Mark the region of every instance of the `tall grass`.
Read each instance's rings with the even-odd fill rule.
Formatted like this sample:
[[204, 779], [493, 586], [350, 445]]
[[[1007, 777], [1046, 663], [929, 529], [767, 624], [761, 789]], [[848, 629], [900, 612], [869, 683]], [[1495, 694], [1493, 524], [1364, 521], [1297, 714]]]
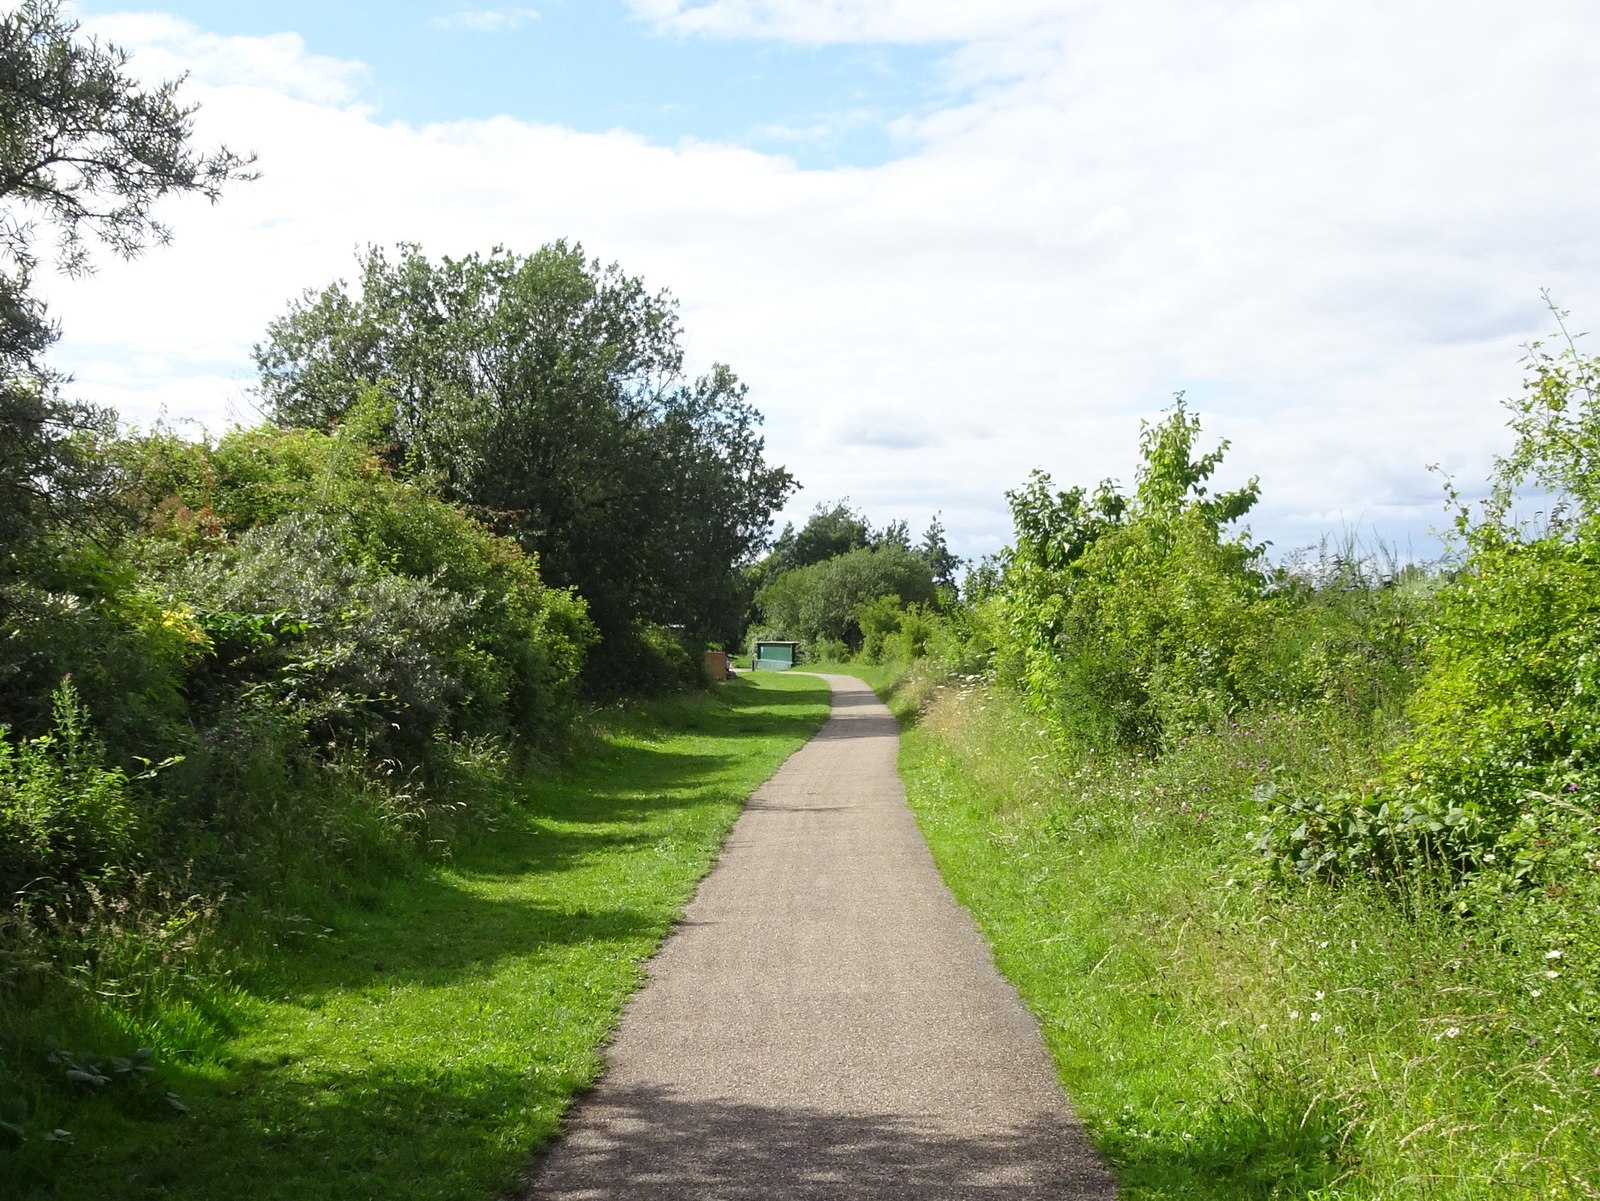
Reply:
[[945, 877], [991, 938], [997, 960], [1038, 1014], [1067, 1086], [1130, 1198], [1466, 1199], [1600, 1196], [1600, 1144], [1591, 1131], [1600, 1092], [1600, 915], [1551, 922], [1559, 897], [1514, 893], [1468, 922], [1417, 874], [1407, 892], [1362, 881], [1269, 883], [1254, 846], [1265, 793], [1287, 778], [1310, 790], [1343, 785], [1372, 771], [1385, 739], [1350, 716], [1274, 714], [1190, 735], [1159, 758], [1106, 756], [1065, 749], [1012, 697], [972, 680], [935, 688], [920, 723], [906, 735], [902, 763], [911, 802]]

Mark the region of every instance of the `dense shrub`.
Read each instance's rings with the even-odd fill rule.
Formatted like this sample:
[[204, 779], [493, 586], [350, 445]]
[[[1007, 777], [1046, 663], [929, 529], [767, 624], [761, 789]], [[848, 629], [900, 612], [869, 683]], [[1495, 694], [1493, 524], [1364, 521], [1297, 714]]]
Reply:
[[107, 562], [95, 548], [64, 546], [51, 571], [0, 588], [0, 635], [8, 651], [0, 665], [0, 720], [19, 734], [41, 734], [53, 720], [52, 691], [64, 676], [73, 675], [75, 690], [92, 713], [113, 754], [126, 756], [140, 750], [153, 739], [167, 738], [185, 714], [181, 687], [185, 671], [206, 652], [204, 637], [182, 609], [124, 566]]
[[861, 633], [860, 658], [871, 665], [884, 662], [885, 645], [889, 637], [898, 630], [904, 610], [902, 602], [895, 596], [883, 596], [857, 604], [854, 616]]
[[0, 893], [18, 899], [33, 886], [53, 886], [100, 877], [131, 859], [143, 824], [130, 796], [128, 773], [105, 764], [104, 749], [87, 724], [86, 715], [70, 680], [65, 680], [52, 695], [54, 718], [50, 731], [14, 744], [0, 725]]
[[131, 493], [147, 515], [147, 532], [133, 552], [163, 578], [176, 599], [192, 607], [215, 651], [191, 676], [197, 694], [217, 699], [246, 686], [303, 709], [306, 719], [346, 742], [372, 741], [416, 755], [439, 734], [512, 734], [543, 742], [559, 734], [570, 714], [577, 677], [592, 637], [580, 600], [542, 585], [533, 559], [459, 510], [390, 475], [373, 453], [351, 438], [266, 427], [229, 434], [214, 445], [154, 436], [124, 449]]
[[1226, 718], [1245, 700], [1253, 631], [1260, 621], [1264, 580], [1261, 548], [1225, 528], [1251, 508], [1258, 492], [1254, 481], [1235, 491], [1212, 495], [1206, 485], [1227, 447], [1195, 457], [1199, 423], [1180, 400], [1166, 420], [1145, 428], [1135, 494], [1125, 498], [1107, 481], [1092, 495], [1082, 488], [1052, 493], [1049, 478], [1037, 472], [1028, 485], [1009, 495], [1018, 535], [998, 591], [1007, 676], [1060, 732], [1089, 743], [1155, 749], [1167, 739]]
[[699, 688], [706, 682], [703, 657], [690, 650], [682, 633], [658, 626], [636, 624], [607, 643], [599, 644], [586, 666], [586, 691], [594, 696], [609, 697], [629, 695], [656, 696]]
[[1366, 553], [1351, 544], [1334, 553], [1324, 544], [1315, 560], [1294, 560], [1274, 571], [1270, 589], [1274, 602], [1255, 634], [1255, 670], [1244, 683], [1251, 701], [1258, 706], [1298, 709], [1329, 707], [1357, 718], [1392, 714], [1403, 706], [1416, 684], [1439, 576], [1418, 564], [1399, 565], [1379, 552]]
[[932, 652], [934, 643], [947, 621], [931, 607], [920, 603], [904, 604], [894, 597], [882, 597], [856, 607], [857, 622], [862, 632], [862, 642], [859, 653], [861, 659], [868, 664], [893, 663], [908, 664], [928, 656]]
[[468, 599], [423, 579], [403, 574], [367, 572], [351, 555], [337, 523], [313, 513], [249, 530], [225, 549], [198, 558], [174, 582], [183, 597], [201, 607], [201, 624], [234, 632], [243, 618], [255, 635], [239, 645], [239, 656], [206, 672], [214, 696], [246, 687], [302, 713], [309, 727], [345, 743], [417, 745], [437, 730], [449, 731], [470, 703], [500, 691], [493, 658], [474, 652]]
[[[1525, 392], [1510, 404], [1518, 443], [1496, 468], [1490, 497], [1480, 511], [1457, 507], [1462, 565], [1436, 594], [1427, 627], [1424, 675], [1406, 707], [1412, 733], [1389, 754], [1378, 778], [1337, 795], [1287, 798], [1264, 828], [1263, 849], [1305, 873], [1399, 875], [1423, 865], [1459, 876], [1482, 872], [1565, 892], [1600, 877], [1600, 643], [1600, 360], [1585, 357], [1570, 340], [1558, 355], [1533, 347]], [[1540, 522], [1521, 519], [1518, 506], [1537, 500], [1548, 506]]]
[[[50, 531], [54, 560], [5, 585], [6, 669], [0, 676], [0, 859], [7, 891], [47, 878], [58, 896], [111, 889], [182, 863], [201, 889], [270, 888], [392, 850], [422, 835], [436, 793], [465, 797], [462, 769], [506, 754], [553, 749], [573, 718], [578, 677], [593, 636], [581, 600], [543, 585], [533, 559], [465, 513], [390, 475], [352, 429], [343, 437], [266, 427], [193, 443], [158, 433], [109, 446], [124, 523], [90, 538], [66, 528]], [[153, 759], [181, 761], [157, 781], [138, 782]], [[48, 709], [39, 703], [69, 673]]]

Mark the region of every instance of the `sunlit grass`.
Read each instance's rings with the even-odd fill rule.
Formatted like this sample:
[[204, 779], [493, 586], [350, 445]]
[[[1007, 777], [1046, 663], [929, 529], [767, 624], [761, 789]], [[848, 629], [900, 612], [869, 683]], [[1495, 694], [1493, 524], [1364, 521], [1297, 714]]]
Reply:
[[945, 687], [905, 738], [901, 763], [913, 809], [947, 880], [990, 938], [998, 963], [1036, 1011], [1065, 1082], [1130, 1198], [1386, 1198], [1600, 1197], [1600, 1142], [1590, 1132], [1600, 1092], [1594, 920], [1584, 930], [1549, 918], [1550, 898], [1524, 897], [1468, 924], [1426, 895], [1396, 898], [1358, 884], [1285, 891], [1264, 882], [1250, 849], [1253, 786], [1285, 772], [1313, 787], [1360, 771], [1364, 737], [1282, 717], [1191, 739], [1160, 761], [1101, 762], [1067, 754], [1006, 698], [974, 685]]
[[[825, 719], [828, 691], [814, 678], [763, 673], [724, 685], [710, 696], [610, 712], [575, 762], [519, 785], [498, 830], [469, 840], [429, 869], [359, 882], [336, 895], [298, 899], [292, 909], [259, 911], [247, 929], [233, 929], [232, 978], [173, 979], [129, 1021], [114, 998], [60, 998], [5, 1041], [42, 1062], [44, 1034], [112, 1054], [143, 1044], [156, 1048], [158, 1092], [114, 1082], [86, 1101], [83, 1086], [59, 1078], [41, 1095], [50, 1112], [34, 1114], [29, 1138], [0, 1151], [9, 1196], [216, 1198], [491, 1198], [512, 1187], [535, 1148], [551, 1135], [570, 1096], [595, 1077], [601, 1046], [650, 954], [670, 927], [748, 796]], [[180, 1115], [160, 1094], [168, 1090], [191, 1111]], [[41, 1136], [47, 1122], [68, 1132], [58, 1141]]]

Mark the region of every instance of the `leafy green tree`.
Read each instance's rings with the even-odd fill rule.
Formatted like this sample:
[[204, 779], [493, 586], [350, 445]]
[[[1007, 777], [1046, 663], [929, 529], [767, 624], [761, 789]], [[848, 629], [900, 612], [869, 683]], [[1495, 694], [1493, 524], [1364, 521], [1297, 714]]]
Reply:
[[1261, 588], [1260, 547], [1227, 527], [1250, 510], [1259, 492], [1255, 479], [1232, 491], [1213, 494], [1208, 484], [1228, 445], [1197, 455], [1200, 424], [1180, 397], [1165, 420], [1144, 426], [1135, 492], [1130, 498], [1106, 480], [1092, 494], [1081, 488], [1053, 492], [1049, 477], [1036, 471], [1026, 486], [1010, 494], [1017, 538], [1001, 583], [1002, 669], [1042, 713], [1091, 743], [1110, 742], [1145, 748], [1158, 748], [1169, 736], [1218, 720], [1243, 702]]
[[798, 531], [788, 522], [768, 553], [745, 571], [746, 628], [764, 629], [767, 624], [760, 598], [767, 587], [788, 572], [830, 559], [856, 549], [875, 545], [876, 536], [867, 518], [851, 507], [847, 498], [830, 504], [818, 502], [805, 523]]
[[893, 545], [908, 551], [912, 550], [910, 538], [909, 525], [903, 518], [892, 521], [882, 530], [877, 532], [871, 540], [871, 545], [877, 547]]
[[113, 423], [109, 412], [61, 396], [62, 379], [45, 365], [43, 354], [59, 333], [30, 286], [41, 259], [36, 240], [46, 231], [54, 232], [56, 264], [71, 275], [88, 271], [90, 244], [99, 243], [122, 257], [134, 257], [148, 244], [168, 242], [171, 232], [155, 215], [155, 204], [170, 194], [197, 193], [215, 201], [228, 181], [249, 178], [248, 160], [224, 148], [199, 153], [190, 146], [194, 108], [177, 103], [179, 80], [144, 89], [125, 72], [126, 52], [80, 36], [78, 23], [63, 18], [58, 0], [25, 0], [0, 16], [0, 548], [5, 548], [0, 573], [17, 570], [19, 550], [38, 532], [42, 518], [92, 494], [101, 477], [95, 461], [73, 434], [107, 432]]
[[393, 405], [387, 431], [393, 462], [458, 501], [491, 515], [537, 555], [547, 580], [576, 587], [587, 601], [608, 658], [627, 657], [643, 626], [679, 626], [692, 641], [736, 639], [745, 601], [740, 570], [766, 540], [772, 513], [796, 486], [788, 472], [765, 462], [759, 415], [732, 371], [720, 364], [699, 379], [684, 379], [675, 302], [617, 268], [586, 260], [581, 247], [558, 241], [524, 257], [504, 250], [432, 262], [414, 245], [367, 252], [355, 294], [342, 282], [306, 295], [270, 326], [256, 353], [265, 397], [281, 422], [325, 428], [348, 419], [358, 399], [376, 387]]
[[1130, 503], [1110, 478], [1102, 481], [1092, 495], [1081, 486], [1053, 493], [1051, 476], [1035, 468], [1024, 487], [1007, 492], [1015, 529], [1015, 544], [1008, 561], [1047, 571], [1063, 570], [1077, 561], [1100, 537], [1121, 523]]
[[798, 641], [813, 642], [824, 639], [842, 641], [852, 651], [860, 649], [864, 637], [860, 618], [861, 606], [887, 598], [900, 607], [917, 602], [931, 604], [936, 598], [931, 572], [926, 561], [894, 541], [875, 547], [859, 547], [843, 554], [784, 573], [763, 590], [760, 599], [768, 626]]
[[875, 539], [872, 527], [864, 515], [850, 508], [848, 498], [830, 505], [819, 503], [799, 532], [788, 524], [774, 544], [771, 557], [773, 562], [772, 574], [810, 565], [874, 543]]

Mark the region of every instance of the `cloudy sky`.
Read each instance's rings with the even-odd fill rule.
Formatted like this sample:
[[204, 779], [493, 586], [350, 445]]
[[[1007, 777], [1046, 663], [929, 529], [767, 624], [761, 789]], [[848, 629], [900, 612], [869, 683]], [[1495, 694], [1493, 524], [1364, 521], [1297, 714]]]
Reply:
[[1424, 555], [1444, 514], [1433, 463], [1473, 486], [1507, 443], [1501, 401], [1520, 386], [1522, 345], [1552, 330], [1541, 288], [1600, 338], [1600, 173], [1594, 155], [1600, 99], [1600, 8], [1590, 0], [1344, 0], [538, 0], [495, 8], [425, 0], [83, 0], [70, 10], [153, 80], [188, 71], [199, 141], [257, 151], [262, 177], [212, 207], [184, 200], [166, 210], [177, 240], [128, 265], [103, 258], [92, 280], [48, 283], [76, 387], [136, 423], [253, 421], [250, 347], [294, 295], [352, 273], [358, 247], [414, 239], [435, 255], [568, 239], [679, 297], [691, 362], [732, 364], [765, 414], [769, 451], [806, 485], [789, 515], [846, 495], [879, 523], [904, 516], [917, 532], [938, 509], [959, 553], [992, 551], [1010, 536], [1003, 494], [1037, 465], [1065, 484], [1132, 475], [1139, 426], [1183, 390], [1212, 435], [1232, 440], [1224, 484], [1259, 474], [1265, 495], [1251, 525], [1281, 551], [1354, 529]]

